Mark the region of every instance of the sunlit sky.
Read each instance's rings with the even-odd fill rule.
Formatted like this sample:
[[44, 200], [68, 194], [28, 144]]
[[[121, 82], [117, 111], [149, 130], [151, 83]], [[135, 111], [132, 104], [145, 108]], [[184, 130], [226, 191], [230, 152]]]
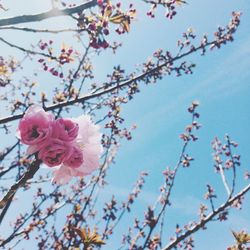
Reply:
[[[126, 1], [123, 5], [133, 2], [137, 8], [138, 14], [136, 21], [132, 24], [130, 34], [114, 38], [118, 41], [122, 41], [123, 45], [115, 55], [105, 52], [102, 56], [93, 58], [97, 79], [105, 79], [106, 74], [112, 71], [113, 66], [120, 64], [128, 72], [135, 69], [136, 65], [144, 62], [158, 48], [177, 52], [176, 43], [183, 31], [190, 27], [194, 29], [199, 39], [205, 32], [211, 38], [218, 25], [226, 25], [230, 19], [230, 14], [233, 10], [242, 11], [242, 22], [235, 36], [235, 41], [217, 51], [208, 52], [204, 58], [197, 54], [188, 58], [187, 61], [192, 61], [197, 65], [193, 75], [183, 76], [178, 78], [166, 76], [155, 84], [141, 87], [141, 91], [134, 100], [122, 107], [122, 114], [125, 118], [128, 126], [136, 124], [137, 128], [133, 133], [133, 141], [123, 142], [114, 164], [107, 178], [109, 185], [103, 192], [101, 200], [109, 199], [114, 193], [118, 200], [124, 200], [139, 175], [140, 171], [149, 171], [149, 176], [143, 192], [134, 206], [133, 212], [123, 219], [117, 233], [113, 236], [112, 245], [107, 245], [102, 249], [116, 249], [121, 239], [121, 235], [132, 223], [134, 216], [142, 217], [148, 205], [153, 204], [158, 194], [159, 186], [163, 183], [162, 172], [167, 166], [174, 166], [178, 159], [182, 146], [179, 135], [191, 119], [185, 110], [193, 100], [199, 100], [202, 128], [198, 133], [199, 139], [188, 151], [195, 159], [190, 168], [181, 170], [178, 176], [171, 200], [173, 204], [166, 216], [166, 244], [169, 237], [173, 235], [176, 223], [182, 225], [193, 219], [198, 219], [198, 212], [199, 204], [204, 201], [203, 197], [206, 190], [206, 184], [211, 183], [220, 197], [226, 197], [226, 192], [220, 179], [214, 172], [212, 158], [211, 142], [216, 135], [222, 139], [226, 133], [239, 143], [238, 153], [242, 154], [242, 165], [239, 170], [238, 179], [238, 188], [242, 187], [248, 183], [243, 179], [243, 172], [250, 167], [250, 136], [249, 131], [250, 117], [250, 3], [246, 0], [229, 0], [189, 0], [187, 5], [180, 7], [177, 15], [171, 22], [164, 17], [164, 11], [158, 11], [155, 19], [146, 18], [147, 6], [140, 1]], [[234, 210], [226, 223], [211, 223], [206, 231], [202, 231], [195, 236], [195, 249], [210, 250], [219, 250], [224, 249], [234, 241], [230, 230], [250, 229], [250, 202], [249, 195], [241, 211]], [[32, 1], [28, 0], [22, 1], [1, 1], [8, 6], [11, 11], [5, 13], [1, 12], [2, 17], [30, 13], [38, 13], [50, 9], [50, 1]], [[39, 36], [32, 35], [26, 36], [21, 32], [19, 37], [10, 32], [1, 31], [1, 36], [19, 44], [37, 43]], [[64, 27], [71, 24], [71, 20], [66, 21], [59, 17], [56, 21], [47, 21], [34, 25], [34, 27]], [[52, 78], [45, 76], [40, 76], [44, 84], [40, 84], [41, 89], [46, 90], [46, 84], [51, 84]], [[63, 38], [70, 45], [70, 34], [65, 35], [57, 41], [58, 45]], [[1, 44], [4, 49], [1, 53], [8, 55], [14, 52]]]

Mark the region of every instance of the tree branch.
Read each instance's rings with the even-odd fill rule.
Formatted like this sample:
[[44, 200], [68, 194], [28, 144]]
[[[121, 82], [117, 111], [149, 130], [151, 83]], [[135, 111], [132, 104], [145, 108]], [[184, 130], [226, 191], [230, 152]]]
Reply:
[[97, 6], [97, 0], [91, 0], [72, 8], [58, 9], [53, 8], [49, 11], [38, 14], [32, 15], [25, 15], [8, 18], [4, 19], [0, 19], [0, 27], [10, 25], [18, 24], [22, 23], [35, 22], [42, 21], [42, 20], [54, 17], [71, 15], [77, 13], [82, 12], [82, 11], [95, 6], [96, 4]]
[[161, 249], [164, 250], [169, 250], [174, 248], [182, 241], [194, 233], [201, 229], [210, 221], [217, 215], [222, 212], [227, 208], [229, 207], [237, 200], [247, 193], [250, 189], [250, 184], [249, 184], [237, 194], [228, 200], [214, 211], [212, 212], [208, 215], [196, 225], [189, 229], [183, 234], [179, 237], [178, 237], [173, 241], [163, 248]]
[[5, 206], [2, 211], [0, 215], [0, 224], [1, 224], [4, 218], [4, 217], [6, 214], [11, 204], [14, 197], [14, 195], [12, 195], [7, 201]]
[[[99, 97], [106, 94], [113, 92], [115, 90], [120, 89], [129, 85], [133, 83], [133, 82], [140, 81], [147, 76], [153, 74], [158, 71], [162, 69], [168, 65], [180, 59], [204, 48], [205, 47], [201, 45], [196, 48], [173, 58], [143, 73], [138, 75], [139, 76], [134, 77], [115, 85], [115, 86], [97, 92], [91, 93], [75, 99], [68, 101], [61, 102], [44, 108], [45, 111], [50, 111], [64, 107], [76, 104], [77, 103], [83, 103], [88, 100]], [[0, 119], [0, 124], [5, 124], [12, 121], [20, 119], [24, 116], [24, 112], [23, 114], [19, 114], [7, 117]], [[206, 47], [210, 46], [216, 43], [216, 41], [211, 41], [213, 42], [207, 43]]]
[[0, 30], [15, 30], [27, 32], [40, 33], [49, 33], [56, 34], [64, 32], [76, 32], [80, 33], [81, 32], [86, 31], [86, 29], [70, 29], [72, 28], [64, 29], [53, 30], [47, 29], [36, 29], [24, 27], [11, 26], [8, 26], [4, 27], [0, 27]]
[[20, 187], [24, 186], [27, 181], [33, 177], [38, 170], [41, 163], [41, 160], [36, 159], [31, 165], [29, 169], [23, 176], [20, 180], [13, 185], [12, 186], [8, 191], [6, 195], [4, 196], [0, 202], [0, 209], [3, 209], [6, 205], [7, 204], [9, 199], [12, 199], [15, 194]]

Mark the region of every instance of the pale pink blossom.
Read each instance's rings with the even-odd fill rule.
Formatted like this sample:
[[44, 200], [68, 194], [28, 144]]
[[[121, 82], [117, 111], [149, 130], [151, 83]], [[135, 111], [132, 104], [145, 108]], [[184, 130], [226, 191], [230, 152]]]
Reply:
[[71, 144], [65, 142], [55, 138], [49, 138], [41, 147], [38, 153], [38, 158], [42, 160], [44, 164], [45, 164], [50, 167], [54, 167], [59, 165], [68, 160], [73, 152], [73, 148]]
[[64, 165], [59, 166], [61, 167], [55, 167], [56, 170], [53, 173], [54, 176], [52, 181], [57, 184], [65, 184], [69, 182], [72, 178], [71, 172], [71, 168], [68, 167]]
[[60, 139], [64, 141], [72, 141], [77, 138], [79, 128], [77, 123], [74, 122], [70, 119], [58, 118], [60, 119], [55, 120], [52, 125], [53, 128], [52, 137]]
[[53, 115], [45, 112], [41, 107], [36, 105], [31, 105], [33, 106], [29, 107], [25, 113], [24, 117], [20, 120], [17, 132], [17, 136], [18, 136], [22, 143], [29, 145], [38, 145], [45, 141], [46, 139], [50, 137], [52, 133], [52, 129], [51, 125], [54, 120], [54, 119]]
[[95, 125], [91, 120], [89, 116], [84, 115], [79, 117], [72, 120], [78, 124], [79, 126], [78, 136], [74, 142], [81, 150], [83, 158], [82, 164], [78, 168], [73, 168], [68, 165], [64, 163], [58, 168], [54, 171], [54, 175], [53, 182], [59, 184], [63, 184], [68, 182], [73, 177], [79, 176], [80, 177], [85, 176], [90, 174], [99, 167], [99, 160], [103, 150], [101, 143], [101, 134], [99, 130], [99, 126]]

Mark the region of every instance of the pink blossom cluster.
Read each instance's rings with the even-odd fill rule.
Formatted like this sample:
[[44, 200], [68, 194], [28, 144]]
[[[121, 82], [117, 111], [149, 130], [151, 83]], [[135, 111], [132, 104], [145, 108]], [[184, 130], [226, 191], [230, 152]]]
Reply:
[[37, 157], [45, 164], [49, 167], [55, 167], [54, 176], [53, 181], [59, 184], [67, 183], [73, 176], [84, 176], [89, 174], [99, 167], [99, 159], [102, 153], [101, 136], [98, 125], [93, 124], [89, 116], [83, 115], [77, 118], [63, 118], [55, 119], [53, 115], [46, 112], [39, 106], [33, 104], [26, 112], [24, 116], [20, 121], [17, 132], [17, 134], [23, 144], [29, 145], [27, 152], [30, 154], [37, 153]]

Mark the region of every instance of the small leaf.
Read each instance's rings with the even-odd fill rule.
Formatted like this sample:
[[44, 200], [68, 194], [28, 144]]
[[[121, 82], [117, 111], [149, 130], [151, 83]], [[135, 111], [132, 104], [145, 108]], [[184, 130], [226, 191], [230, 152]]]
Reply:
[[122, 22], [126, 20], [126, 16], [123, 14], [117, 14], [113, 15], [113, 16], [109, 18], [109, 21], [115, 24], [121, 24]]
[[85, 228], [81, 230], [81, 229], [74, 227], [73, 228], [73, 229], [80, 237], [84, 245], [88, 247], [89, 246], [93, 245], [96, 246], [100, 246], [106, 243], [101, 239], [101, 238], [96, 231], [96, 228], [92, 233], [89, 227], [87, 230]]
[[187, 4], [187, 2], [183, 0], [177, 0], [174, 2], [178, 5]]
[[124, 30], [128, 33], [130, 31], [130, 27], [129, 22], [128, 20], [124, 20], [126, 21], [122, 22], [122, 24], [121, 24]]
[[250, 234], [247, 233], [243, 231], [238, 233], [237, 233], [234, 231], [232, 231], [233, 234], [238, 244], [245, 244], [250, 243]]

